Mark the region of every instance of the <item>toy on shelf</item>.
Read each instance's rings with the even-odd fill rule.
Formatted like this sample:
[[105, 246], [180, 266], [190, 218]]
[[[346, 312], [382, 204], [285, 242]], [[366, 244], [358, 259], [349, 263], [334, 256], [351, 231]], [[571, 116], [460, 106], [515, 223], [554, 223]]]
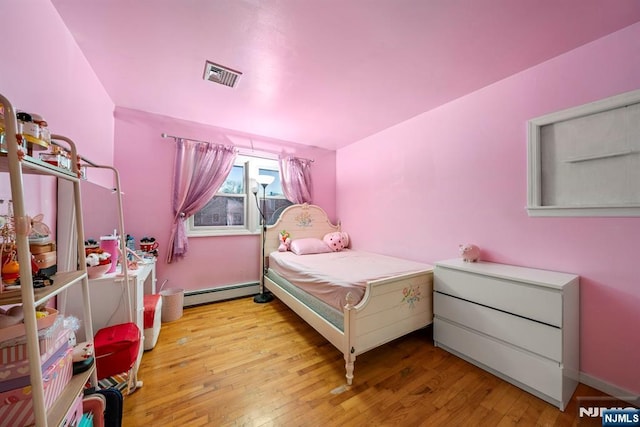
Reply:
[[17, 253], [15, 243], [16, 236], [15, 231], [13, 213], [13, 205], [11, 200], [6, 201], [0, 198], [0, 205], [7, 203], [7, 210], [5, 215], [0, 216], [0, 264], [2, 279], [0, 283], [0, 291], [2, 291], [5, 285], [13, 285], [19, 276], [19, 265], [17, 259]]
[[479, 261], [480, 251], [479, 247], [473, 244], [460, 244], [459, 247], [459, 252], [465, 262], [475, 262]]
[[102, 276], [110, 270], [112, 266], [111, 254], [100, 248], [85, 248], [87, 269], [87, 273], [90, 279], [98, 278]]
[[154, 237], [143, 237], [140, 241], [140, 247], [141, 251], [145, 252], [152, 255], [155, 257], [159, 256], [158, 255], [158, 251], [157, 249], [159, 245]]

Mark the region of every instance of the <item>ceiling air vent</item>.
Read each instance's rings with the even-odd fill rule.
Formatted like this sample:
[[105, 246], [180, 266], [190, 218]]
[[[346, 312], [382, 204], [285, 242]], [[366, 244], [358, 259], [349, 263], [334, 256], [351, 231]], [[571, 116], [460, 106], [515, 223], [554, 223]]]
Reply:
[[238, 71], [213, 63], [209, 61], [206, 61], [204, 75], [203, 79], [209, 81], [231, 87], [235, 87], [242, 73]]

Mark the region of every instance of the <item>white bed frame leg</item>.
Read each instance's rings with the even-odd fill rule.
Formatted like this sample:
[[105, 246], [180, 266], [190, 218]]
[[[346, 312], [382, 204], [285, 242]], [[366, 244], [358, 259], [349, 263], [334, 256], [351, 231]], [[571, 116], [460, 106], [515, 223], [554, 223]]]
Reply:
[[355, 356], [352, 356], [352, 354], [348, 352], [349, 353], [345, 353], [345, 357], [346, 365], [345, 363], [346, 373], [347, 385], [352, 385], [353, 379], [354, 366], [355, 360]]
[[353, 311], [355, 300], [351, 292], [348, 292], [346, 296], [346, 304], [344, 308], [344, 321], [345, 347], [344, 351], [347, 385], [352, 385], [355, 359], [356, 359], [355, 352], [352, 342], [352, 337], [355, 337], [355, 331], [351, 329], [354, 328], [355, 324], [350, 317], [355, 313]]

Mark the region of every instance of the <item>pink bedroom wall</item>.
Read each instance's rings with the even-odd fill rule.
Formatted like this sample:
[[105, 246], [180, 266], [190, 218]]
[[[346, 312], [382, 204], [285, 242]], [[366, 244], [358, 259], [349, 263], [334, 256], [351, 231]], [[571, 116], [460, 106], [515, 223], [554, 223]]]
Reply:
[[240, 134], [232, 131], [129, 109], [117, 108], [115, 116], [115, 163], [120, 172], [124, 197], [125, 229], [138, 240], [144, 236], [153, 236], [158, 240], [160, 252], [157, 267], [158, 284], [168, 279], [165, 288], [180, 288], [192, 290], [254, 282], [259, 278], [259, 235], [243, 236], [195, 237], [189, 238], [189, 251], [185, 259], [170, 264], [166, 263], [167, 246], [172, 218], [171, 203], [172, 178], [175, 150], [173, 139], [160, 137], [162, 133], [212, 142], [221, 133], [228, 135], [237, 147], [248, 147], [252, 143], [257, 152], [286, 153], [313, 159], [312, 173], [314, 202], [326, 210], [331, 218], [335, 220], [335, 152]]
[[640, 218], [532, 218], [527, 215], [527, 151], [526, 120], [548, 113], [640, 88], [640, 23], [617, 32], [362, 140], [337, 152], [337, 212], [345, 230], [350, 233], [354, 247], [408, 258], [430, 263], [458, 256], [458, 244], [470, 242], [481, 246], [483, 260], [575, 273], [581, 276], [581, 371], [595, 380], [640, 394], [640, 339], [637, 331], [640, 320], [640, 273], [638, 269], [638, 243], [640, 239]]
[[[1, 3], [0, 12], [4, 40], [0, 62], [0, 92], [9, 99], [15, 108], [40, 114], [47, 120], [51, 131], [68, 137], [76, 142], [80, 153], [97, 162], [111, 163], [113, 156], [113, 104], [53, 6], [48, 0], [26, 0]], [[55, 179], [25, 176], [25, 186], [28, 190], [25, 205], [28, 214], [44, 213], [46, 223], [55, 228], [56, 207], [55, 196]], [[9, 199], [11, 194], [8, 174], [0, 174], [0, 199]], [[111, 180], [100, 174], [91, 173], [91, 180], [111, 186]]]
[[[11, 101], [15, 108], [40, 114], [46, 119], [52, 132], [71, 138], [77, 145], [80, 153], [95, 162], [111, 164], [113, 160], [113, 113], [114, 105], [50, 1], [46, 0], [26, 0], [2, 3], [0, 10], [3, 20], [2, 29], [5, 36], [1, 57], [2, 67], [0, 74], [0, 92]], [[107, 186], [112, 186], [111, 176], [100, 171], [92, 171], [89, 179]]]

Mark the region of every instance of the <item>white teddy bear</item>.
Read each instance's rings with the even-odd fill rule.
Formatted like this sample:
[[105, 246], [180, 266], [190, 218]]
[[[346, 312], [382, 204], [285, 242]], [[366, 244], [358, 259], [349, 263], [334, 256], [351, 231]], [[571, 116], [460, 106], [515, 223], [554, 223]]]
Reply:
[[86, 260], [87, 266], [89, 266], [90, 267], [99, 265], [100, 260], [98, 254], [94, 253], [92, 253], [86, 256]]

